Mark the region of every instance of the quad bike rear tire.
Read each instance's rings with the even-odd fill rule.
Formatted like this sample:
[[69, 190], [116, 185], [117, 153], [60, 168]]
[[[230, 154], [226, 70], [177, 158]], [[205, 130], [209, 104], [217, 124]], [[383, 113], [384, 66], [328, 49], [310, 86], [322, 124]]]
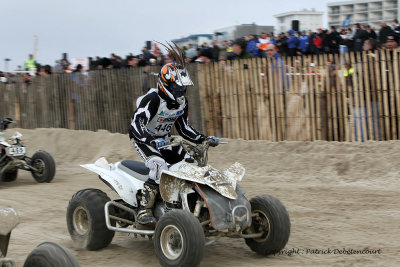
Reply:
[[51, 242], [44, 242], [36, 247], [28, 256], [24, 263], [23, 267], [56, 267], [54, 266], [61, 267], [80, 267], [79, 263], [75, 256], [66, 248], [58, 244]]
[[199, 221], [192, 213], [181, 210], [172, 210], [163, 215], [157, 223], [153, 239], [154, 239], [154, 243], [155, 253], [161, 265], [165, 267], [188, 266], [198, 266], [203, 257], [205, 242], [204, 231]]
[[11, 182], [16, 180], [18, 175], [18, 169], [14, 169], [16, 170], [10, 171], [3, 173], [0, 172], [1, 174], [0, 181], [7, 182]]
[[49, 153], [45, 151], [39, 150], [32, 156], [31, 161], [32, 166], [38, 169], [38, 171], [31, 171], [32, 175], [37, 182], [42, 183], [43, 183], [47, 182], [48, 183], [52, 181], [54, 177], [56, 168], [54, 159], [53, 158]]
[[[107, 247], [111, 242], [114, 236], [115, 232], [108, 229], [106, 225], [104, 208], [105, 204], [111, 199], [103, 191], [96, 189], [85, 189], [79, 191], [73, 195], [68, 205], [66, 217], [68, 230], [72, 239], [78, 246], [86, 249], [92, 251], [98, 250]], [[115, 227], [115, 221], [111, 219], [111, 225]]]
[[252, 225], [244, 232], [249, 233], [257, 233], [263, 231], [264, 235], [259, 238], [253, 238], [245, 239], [246, 244], [256, 253], [265, 256], [277, 253], [284, 248], [288, 241], [290, 234], [290, 221], [288, 213], [283, 204], [277, 199], [269, 195], [254, 196], [250, 201], [253, 216], [252, 219]]

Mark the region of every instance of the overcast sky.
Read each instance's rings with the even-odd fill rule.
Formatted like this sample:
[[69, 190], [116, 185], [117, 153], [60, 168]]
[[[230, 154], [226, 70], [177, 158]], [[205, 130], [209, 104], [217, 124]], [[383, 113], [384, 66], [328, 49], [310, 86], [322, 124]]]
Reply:
[[1, 27], [0, 38], [0, 70], [4, 70], [4, 58], [10, 58], [9, 69], [14, 69], [19, 65], [23, 65], [29, 54], [33, 52], [34, 42], [34, 36], [38, 35], [38, 48], [37, 61], [42, 64], [54, 65], [55, 61], [60, 58], [63, 52], [69, 53], [69, 57], [108, 56], [112, 53], [122, 56], [132, 53], [138, 54], [144, 45], [146, 40], [168, 41], [172, 39], [184, 37], [191, 34], [212, 33], [217, 29], [240, 24], [255, 23], [259, 25], [271, 25], [276, 27], [276, 20], [273, 15], [281, 13], [314, 8], [318, 11], [324, 11], [324, 27], [326, 27], [326, 17], [327, 3], [333, 0], [290, 0], [282, 1], [260, 0], [201, 0], [197, 1], [167, 0], [66, 0], [0, 0], [0, 23]]

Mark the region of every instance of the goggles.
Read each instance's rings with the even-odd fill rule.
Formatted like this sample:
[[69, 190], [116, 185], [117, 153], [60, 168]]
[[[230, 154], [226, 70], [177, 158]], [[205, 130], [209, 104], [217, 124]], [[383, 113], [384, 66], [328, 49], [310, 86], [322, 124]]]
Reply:
[[170, 86], [170, 92], [176, 97], [180, 97], [184, 95], [185, 95], [187, 86], [181, 86], [175, 83], [172, 83], [174, 84]]

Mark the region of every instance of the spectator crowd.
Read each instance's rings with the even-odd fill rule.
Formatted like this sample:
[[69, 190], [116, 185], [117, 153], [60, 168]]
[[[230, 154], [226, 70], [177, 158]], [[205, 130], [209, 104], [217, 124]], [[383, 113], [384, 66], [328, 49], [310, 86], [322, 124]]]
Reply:
[[[374, 29], [368, 25], [354, 24], [353, 27], [344, 27], [337, 29], [333, 26], [328, 29], [319, 29], [315, 32], [310, 30], [297, 32], [291, 30], [274, 35], [273, 33], [262, 33], [259, 35], [250, 35], [234, 40], [230, 40], [214, 41], [210, 44], [205, 43], [200, 46], [196, 46], [192, 44], [183, 47], [188, 62], [213, 62], [256, 57], [269, 57], [314, 55], [332, 53], [344, 53], [352, 51], [357, 52], [365, 50], [388, 49], [397, 49], [400, 39], [400, 24], [396, 18], [390, 27], [386, 22], [382, 22], [379, 30]], [[112, 53], [109, 57], [89, 57], [89, 70], [113, 69], [143, 67], [151, 65], [162, 65], [171, 61], [169, 55], [163, 54], [156, 44], [154, 50], [150, 50], [144, 46], [140, 54], [136, 55], [130, 54], [124, 57]], [[35, 66], [37, 70], [36, 75], [45, 76], [54, 73], [74, 72], [82, 71], [82, 65], [77, 65], [74, 70], [70, 68], [70, 64], [66, 58], [57, 61], [55, 66], [38, 64], [31, 54], [26, 61], [24, 68], [27, 70]], [[1, 82], [7, 81], [5, 73], [0, 73]], [[29, 75], [25, 75], [25, 79], [29, 81]]]

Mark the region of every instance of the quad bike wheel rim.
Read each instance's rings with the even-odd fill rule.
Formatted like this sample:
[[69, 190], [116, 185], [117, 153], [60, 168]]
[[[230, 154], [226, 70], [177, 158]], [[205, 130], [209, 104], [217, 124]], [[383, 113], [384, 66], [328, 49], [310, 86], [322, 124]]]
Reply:
[[176, 226], [172, 225], [167, 225], [162, 231], [160, 237], [160, 243], [163, 254], [170, 260], [175, 260], [179, 258], [182, 253], [183, 249], [183, 237], [181, 232]]
[[255, 238], [254, 241], [259, 242], [263, 242], [267, 240], [270, 234], [271, 226], [268, 216], [263, 212], [259, 210], [255, 210], [254, 213], [258, 215], [253, 219], [253, 222], [256, 232], [264, 232], [264, 234], [259, 238]]
[[89, 220], [87, 212], [83, 207], [78, 207], [74, 210], [73, 215], [73, 224], [74, 228], [78, 234], [83, 235], [84, 235], [88, 232], [89, 228]]
[[33, 163], [33, 167], [38, 171], [35, 171], [35, 174], [39, 176], [42, 176], [44, 172], [45, 166], [45, 164], [43, 160], [41, 159], [36, 159]]

